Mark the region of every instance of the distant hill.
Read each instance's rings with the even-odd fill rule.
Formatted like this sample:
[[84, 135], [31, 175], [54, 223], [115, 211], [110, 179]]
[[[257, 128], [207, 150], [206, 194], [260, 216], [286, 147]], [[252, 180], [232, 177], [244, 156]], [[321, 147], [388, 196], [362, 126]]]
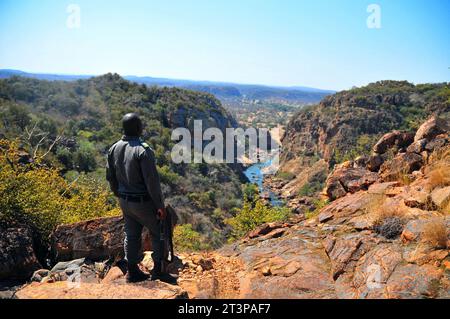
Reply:
[[[185, 88], [191, 90], [209, 93], [214, 95], [221, 100], [232, 99], [266, 100], [271, 101], [288, 102], [302, 104], [318, 103], [323, 97], [336, 92], [332, 91], [305, 87], [279, 87], [260, 85], [239, 84], [223, 82], [199, 81], [151, 77], [147, 76], [143, 77], [133, 76], [122, 77], [130, 81], [151, 86], [161, 86]], [[19, 76], [44, 80], [55, 81], [72, 81], [94, 77], [94, 75], [69, 75], [55, 74], [29, 73], [18, 70], [0, 69], [0, 78], [9, 78], [13, 76]]]

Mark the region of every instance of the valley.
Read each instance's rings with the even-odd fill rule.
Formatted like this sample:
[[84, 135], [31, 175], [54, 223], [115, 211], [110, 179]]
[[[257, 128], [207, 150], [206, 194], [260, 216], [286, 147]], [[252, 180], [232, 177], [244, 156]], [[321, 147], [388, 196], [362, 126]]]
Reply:
[[[415, 85], [407, 82], [384, 81], [326, 96], [317, 104], [284, 107], [277, 104], [249, 103], [247, 108], [224, 105], [212, 94], [171, 87], [152, 87], [127, 81], [115, 73], [98, 77], [68, 81], [49, 81], [15, 76], [0, 80], [0, 176], [2, 181], [0, 191], [0, 256], [4, 265], [0, 272], [1, 280], [13, 278], [20, 284], [4, 285], [2, 296], [25, 298], [319, 298], [448, 298], [450, 289], [449, 271], [450, 155], [450, 90], [447, 83]], [[178, 258], [170, 267], [179, 277], [179, 287], [153, 282], [131, 285], [124, 282], [123, 255], [123, 223], [115, 199], [105, 185], [103, 167], [105, 151], [121, 135], [118, 123], [122, 113], [137, 111], [146, 119], [144, 137], [155, 151], [166, 202], [176, 210], [180, 221], [173, 233]], [[282, 146], [279, 172], [271, 176], [264, 174], [271, 161], [249, 166], [245, 164], [175, 164], [170, 161], [171, 129], [184, 126], [192, 132], [195, 120], [202, 120], [204, 128], [217, 127], [222, 131], [241, 126], [275, 127], [271, 138]], [[144, 257], [141, 267], [147, 271], [152, 268], [149, 237], [143, 236]], [[67, 290], [65, 285], [72, 281], [72, 266], [80, 271], [78, 289]], [[18, 251], [8, 250], [12, 244]]]

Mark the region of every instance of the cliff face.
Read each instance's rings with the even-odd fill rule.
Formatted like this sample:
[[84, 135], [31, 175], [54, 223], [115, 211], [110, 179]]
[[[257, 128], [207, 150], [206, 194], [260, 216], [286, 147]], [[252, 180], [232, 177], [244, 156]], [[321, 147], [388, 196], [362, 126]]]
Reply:
[[450, 119], [450, 89], [448, 84], [414, 85], [407, 82], [383, 81], [363, 87], [341, 92], [323, 99], [320, 104], [306, 108], [297, 113], [289, 123], [282, 141], [283, 147], [281, 158], [281, 171], [288, 172], [301, 176], [301, 180], [296, 178], [285, 186], [281, 192], [291, 195], [297, 192], [307, 183], [308, 176], [317, 173], [317, 169], [327, 171], [336, 164], [347, 160], [351, 160], [361, 155], [370, 155], [371, 147], [381, 135], [395, 129], [407, 132], [416, 130], [420, 124], [432, 114], [436, 114], [445, 119]]

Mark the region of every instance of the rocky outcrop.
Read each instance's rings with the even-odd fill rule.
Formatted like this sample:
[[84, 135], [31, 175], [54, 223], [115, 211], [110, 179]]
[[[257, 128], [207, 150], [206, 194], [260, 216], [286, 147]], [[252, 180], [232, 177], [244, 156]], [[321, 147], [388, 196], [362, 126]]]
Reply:
[[222, 253], [238, 258], [244, 263], [244, 271], [238, 274], [241, 280], [240, 297], [249, 298], [335, 298], [333, 281], [329, 275], [331, 266], [327, 256], [320, 243], [320, 236], [314, 229], [295, 225], [291, 227], [285, 227], [283, 236], [264, 240], [252, 239], [244, 243], [234, 245], [223, 249]]
[[[290, 297], [295, 298], [445, 298], [450, 298], [449, 252], [450, 244], [450, 220], [447, 216], [450, 198], [449, 183], [450, 145], [447, 132], [436, 130], [431, 134], [423, 127], [430, 126], [428, 121], [417, 131], [423, 136], [414, 143], [411, 134], [401, 139], [402, 133], [397, 132], [383, 137], [374, 149], [379, 153], [374, 154], [383, 164], [372, 165], [369, 170], [370, 157], [363, 157], [337, 166], [328, 177], [324, 193], [333, 201], [320, 210], [317, 216], [307, 220], [298, 219], [297, 223], [273, 224], [263, 225], [238, 243], [222, 251], [242, 261], [245, 268], [238, 273], [241, 280], [241, 295], [252, 298]], [[386, 154], [398, 150], [391, 160]], [[315, 276], [315, 280], [311, 281], [309, 276]]]
[[34, 251], [31, 231], [24, 227], [20, 227], [16, 228], [0, 228], [0, 280], [9, 279], [28, 279], [35, 270], [41, 268]]
[[324, 193], [332, 200], [334, 200], [344, 196], [348, 193], [354, 193], [360, 190], [367, 190], [369, 186], [377, 181], [379, 177], [378, 174], [370, 171], [365, 168], [354, 167], [350, 161], [336, 166], [332, 173], [328, 176], [324, 190]]
[[426, 140], [430, 140], [441, 134], [448, 132], [450, 128], [448, 121], [445, 120], [434, 115], [433, 117], [426, 121], [417, 131], [414, 138], [414, 143], [424, 139]]
[[411, 173], [420, 169], [424, 163], [423, 157], [415, 153], [400, 153], [391, 160], [386, 162], [381, 166], [380, 171], [380, 175], [382, 180], [387, 181], [397, 180], [403, 176]]
[[112, 283], [76, 283], [60, 281], [53, 283], [33, 283], [16, 292], [15, 297], [19, 299], [183, 299], [188, 298], [187, 292], [179, 287], [166, 284], [159, 281], [148, 281], [138, 284]]
[[[319, 160], [325, 161], [327, 169], [351, 157], [355, 153], [364, 149], [366, 153], [373, 144], [374, 153], [368, 161], [366, 168], [372, 172], [377, 172], [388, 156], [379, 156], [394, 148], [404, 152], [413, 142], [424, 138], [429, 140], [446, 131], [445, 119], [449, 118], [450, 109], [443, 94], [437, 93], [446, 90], [446, 83], [433, 85], [425, 90], [408, 82], [382, 81], [364, 87], [343, 91], [325, 98], [317, 105], [305, 108], [299, 111], [288, 124], [282, 141], [283, 147], [280, 163], [280, 170], [294, 174], [295, 178], [287, 184], [280, 190], [281, 195], [289, 190], [290, 194], [298, 192], [304, 185], [304, 172], [308, 171]], [[432, 120], [414, 136], [409, 120], [409, 111], [419, 110], [425, 116], [438, 115], [440, 119]], [[408, 152], [420, 153], [425, 146], [422, 142], [413, 146]], [[399, 131], [398, 127], [406, 127], [406, 131]]]
[[[66, 261], [81, 258], [86, 258], [96, 261], [100, 261], [111, 258], [114, 259], [120, 259], [123, 255], [124, 225], [122, 217], [110, 217], [91, 220], [68, 225], [58, 226], [51, 237], [52, 243], [52, 249], [55, 259], [61, 261]], [[145, 230], [142, 237], [143, 243], [142, 242], [143, 250], [151, 250], [151, 242], [148, 230]]]
[[399, 149], [403, 149], [409, 146], [414, 140], [414, 133], [402, 132], [398, 131], [394, 131], [384, 135], [373, 147], [373, 152], [379, 154], [384, 154], [387, 150], [393, 148], [395, 145]]
[[[327, 179], [323, 193], [332, 201], [342, 197], [349, 193], [351, 194], [361, 190], [367, 190], [369, 186], [377, 182], [387, 182], [400, 180], [403, 182], [410, 182], [422, 174], [421, 169], [428, 163], [430, 154], [443, 149], [450, 144], [450, 139], [448, 133], [445, 129], [444, 121], [435, 117], [433, 117], [424, 123], [417, 131], [416, 136], [421, 137], [413, 142], [414, 134], [397, 131], [386, 134], [377, 142], [373, 148], [374, 153], [368, 157], [359, 157], [353, 161], [349, 161], [335, 166], [332, 172]], [[386, 154], [388, 150], [395, 151], [399, 152], [391, 158]]]

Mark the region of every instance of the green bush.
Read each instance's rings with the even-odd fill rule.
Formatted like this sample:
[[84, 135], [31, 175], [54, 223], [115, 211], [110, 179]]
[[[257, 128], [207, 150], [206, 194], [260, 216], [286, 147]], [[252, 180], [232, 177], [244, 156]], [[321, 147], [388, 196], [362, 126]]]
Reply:
[[305, 213], [305, 217], [308, 219], [314, 218], [315, 217], [319, 214], [322, 209], [323, 208], [329, 204], [329, 201], [327, 200], [322, 200], [318, 199], [313, 202], [315, 209], [313, 210], [308, 211]]
[[58, 224], [71, 223], [98, 217], [118, 215], [120, 210], [108, 203], [108, 192], [100, 188], [93, 180], [78, 180], [68, 183], [59, 173], [56, 169], [44, 167], [37, 163], [30, 165], [24, 165], [18, 164], [19, 157], [17, 143], [4, 140], [0, 140], [0, 224], [7, 226], [18, 225], [27, 225], [32, 229], [34, 234], [44, 242], [48, 239], [48, 236]]
[[281, 179], [286, 180], [292, 180], [295, 176], [295, 174], [288, 172], [278, 172], [276, 176]]
[[208, 249], [208, 245], [204, 243], [204, 241], [200, 233], [194, 230], [191, 224], [184, 224], [182, 225], [177, 225], [174, 230], [173, 238], [175, 250], [182, 252], [187, 252], [203, 250]]
[[308, 182], [299, 190], [298, 194], [303, 197], [304, 196], [312, 196], [323, 188], [323, 183], [315, 182]]
[[161, 182], [167, 184], [171, 185], [175, 185], [178, 181], [180, 177], [180, 176], [171, 170], [169, 166], [163, 165], [165, 166], [157, 167], [158, 173], [160, 177]]
[[260, 225], [270, 222], [283, 221], [288, 219], [292, 212], [287, 207], [272, 207], [259, 198], [253, 201], [251, 201], [245, 197], [243, 207], [237, 210], [237, 214], [233, 217], [226, 220], [226, 223], [232, 227], [232, 232], [230, 238], [232, 240], [240, 238], [250, 231], [253, 230]]
[[259, 189], [257, 185], [256, 184], [246, 183], [248, 184], [244, 184], [242, 188], [243, 188], [243, 194], [248, 200], [253, 201], [257, 198], [259, 197]]

